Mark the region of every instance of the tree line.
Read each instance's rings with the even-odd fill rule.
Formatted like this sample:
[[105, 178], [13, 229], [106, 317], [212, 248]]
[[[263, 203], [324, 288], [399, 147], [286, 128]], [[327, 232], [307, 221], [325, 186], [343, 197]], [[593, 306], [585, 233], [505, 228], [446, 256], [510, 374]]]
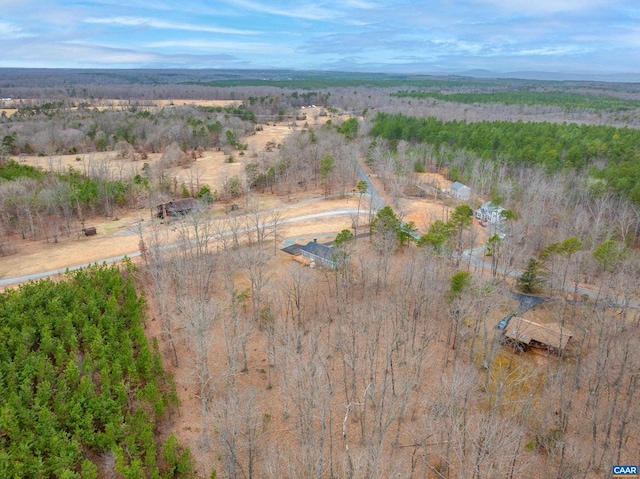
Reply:
[[11, 160], [0, 166], [0, 186], [0, 231], [3, 237], [0, 241], [0, 255], [12, 253], [10, 243], [4, 241], [4, 236], [17, 233], [24, 239], [34, 240], [44, 238], [52, 242], [58, 242], [60, 237], [72, 235], [78, 221], [83, 222], [96, 214], [112, 216], [116, 209], [135, 203], [136, 196], [145, 194], [148, 190], [148, 180], [139, 175], [119, 179], [111, 175], [109, 168], [103, 161], [90, 164], [87, 174], [72, 168], [61, 172], [46, 172]]
[[589, 93], [580, 93], [569, 91], [533, 91], [527, 88], [513, 91], [485, 92], [454, 92], [407, 90], [399, 91], [390, 95], [400, 98], [413, 98], [420, 99], [431, 98], [448, 102], [453, 102], [466, 104], [481, 103], [501, 103], [507, 105], [552, 105], [567, 109], [584, 108], [598, 110], [623, 111], [640, 108], [640, 100], [628, 99], [603, 94]]
[[244, 107], [186, 107], [182, 106], [165, 108], [146, 107], [133, 104], [123, 109], [111, 109], [101, 110], [88, 103], [72, 106], [65, 104], [49, 103], [22, 106], [12, 117], [3, 117], [0, 123], [0, 134], [2, 140], [1, 158], [21, 154], [45, 156], [60, 154], [84, 154], [96, 151], [122, 151], [125, 157], [143, 159], [147, 153], [162, 152], [170, 144], [177, 143], [184, 149], [219, 148], [229, 143], [228, 132], [235, 139], [254, 131], [255, 114]]
[[396, 142], [403, 140], [409, 142], [421, 142], [431, 144], [437, 151], [442, 146], [468, 151], [486, 160], [498, 160], [513, 165], [533, 166], [540, 165], [551, 175], [563, 169], [577, 169], [588, 168], [594, 177], [604, 180], [607, 188], [636, 202], [640, 202], [640, 151], [637, 146], [640, 142], [640, 130], [607, 126], [526, 122], [487, 121], [477, 122], [456, 121], [446, 122], [433, 118], [417, 118], [398, 114], [394, 115], [379, 113], [369, 134]]

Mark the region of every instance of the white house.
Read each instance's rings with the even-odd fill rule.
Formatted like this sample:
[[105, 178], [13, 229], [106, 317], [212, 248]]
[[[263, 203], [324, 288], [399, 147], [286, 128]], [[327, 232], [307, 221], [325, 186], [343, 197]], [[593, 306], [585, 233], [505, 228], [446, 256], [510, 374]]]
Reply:
[[495, 205], [490, 201], [483, 203], [480, 208], [475, 211], [475, 217], [481, 220], [487, 221], [494, 224], [502, 222], [502, 212], [506, 210], [499, 205]]
[[450, 190], [450, 195], [454, 197], [459, 199], [466, 200], [470, 198], [470, 188], [467, 186], [457, 181], [452, 183]]

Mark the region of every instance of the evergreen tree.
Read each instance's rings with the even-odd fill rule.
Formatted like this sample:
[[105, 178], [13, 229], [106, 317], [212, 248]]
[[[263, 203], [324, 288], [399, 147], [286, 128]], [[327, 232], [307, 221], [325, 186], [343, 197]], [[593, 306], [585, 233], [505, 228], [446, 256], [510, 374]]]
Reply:
[[540, 292], [545, 281], [541, 262], [535, 258], [530, 258], [525, 269], [522, 274], [518, 277], [517, 282], [518, 289], [527, 294], [535, 294]]

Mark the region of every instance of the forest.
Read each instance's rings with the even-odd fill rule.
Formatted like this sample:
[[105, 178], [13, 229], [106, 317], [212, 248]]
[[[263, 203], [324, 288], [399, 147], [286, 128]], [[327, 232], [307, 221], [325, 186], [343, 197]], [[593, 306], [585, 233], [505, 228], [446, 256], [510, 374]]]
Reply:
[[437, 149], [444, 144], [454, 149], [467, 150], [483, 159], [527, 166], [537, 165], [545, 169], [547, 173], [554, 174], [563, 169], [588, 169], [593, 178], [604, 180], [602, 186], [635, 202], [640, 202], [640, 148], [640, 130], [605, 126], [569, 124], [557, 124], [546, 122], [508, 122], [500, 121], [467, 123], [463, 121], [444, 122], [434, 118], [419, 118], [396, 115], [379, 114], [373, 119], [374, 125], [370, 133], [395, 142], [399, 140], [427, 143]]
[[[94, 266], [56, 279], [30, 283], [1, 292], [0, 439], [1, 475], [9, 477], [446, 478], [608, 478], [613, 464], [637, 464], [640, 447], [639, 361], [640, 327], [640, 179], [638, 139], [640, 93], [637, 85], [454, 78], [370, 78], [274, 72], [260, 85], [261, 72], [174, 72], [41, 72], [22, 84], [23, 72], [0, 72], [1, 109], [0, 130], [0, 262], [24, 255], [28, 244], [54, 251], [65, 244], [89, 248], [74, 236], [87, 220], [100, 225], [146, 214], [113, 242], [132, 238], [137, 255], [113, 266]], [[515, 317], [564, 328], [566, 347], [536, 349], [508, 342], [499, 326]], [[287, 240], [319, 242], [331, 239], [335, 270], [280, 252]], [[199, 199], [187, 214], [162, 220], [145, 212], [178, 196]], [[485, 224], [473, 216], [488, 200], [501, 207], [500, 222]], [[279, 129], [284, 138], [255, 147], [254, 136]], [[202, 181], [204, 164], [216, 160], [219, 183]], [[470, 199], [454, 198], [450, 190], [453, 180], [471, 187]], [[233, 102], [222, 106], [183, 104], [192, 98]], [[56, 166], [63, 156], [73, 167]], [[524, 83], [536, 92], [521, 95]], [[591, 108], [593, 94], [604, 100]], [[48, 168], [30, 166], [40, 158]], [[490, 95], [486, 103], [473, 95]]]
[[122, 276], [118, 268], [96, 267], [69, 275], [64, 282], [55, 283], [45, 280], [2, 293], [0, 310], [2, 342], [0, 366], [0, 386], [2, 435], [0, 439], [0, 474], [4, 477], [39, 477], [92, 478], [103, 477], [110, 473], [95, 464], [109, 463], [122, 477], [140, 477], [143, 470], [151, 477], [175, 477], [176, 473], [190, 473], [190, 451], [181, 449], [174, 435], [159, 443], [154, 435], [156, 425], [170, 409], [176, 407], [177, 397], [170, 377], [165, 374], [157, 348], [151, 348], [144, 332], [145, 306], [132, 281], [133, 266], [129, 264], [129, 271]]
[[428, 92], [424, 91], [401, 91], [392, 95], [401, 98], [432, 98], [445, 101], [469, 104], [476, 103], [501, 103], [507, 105], [555, 105], [567, 108], [586, 108], [598, 110], [629, 110], [637, 108], [640, 104], [638, 100], [634, 100], [599, 94], [581, 94], [568, 91], [532, 91], [527, 88], [517, 91], [487, 92], [452, 93], [444, 94], [437, 91]]

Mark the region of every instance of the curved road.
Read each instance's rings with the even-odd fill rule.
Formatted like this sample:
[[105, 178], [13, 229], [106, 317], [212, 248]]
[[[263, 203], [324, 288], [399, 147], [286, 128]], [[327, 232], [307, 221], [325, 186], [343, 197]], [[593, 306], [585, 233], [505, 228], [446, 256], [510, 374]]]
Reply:
[[[123, 260], [126, 257], [131, 258], [140, 256], [140, 251], [135, 251], [128, 254], [101, 259], [90, 263], [86, 263], [32, 274], [0, 279], [0, 287], [9, 285], [22, 283], [47, 277], [63, 274], [67, 271], [72, 271], [84, 268], [94, 264], [108, 264]], [[358, 163], [356, 163], [356, 171], [359, 178], [367, 182], [367, 195], [370, 196], [372, 206], [377, 211], [385, 206], [385, 202], [379, 194], [367, 175]], [[357, 209], [343, 209], [326, 212], [318, 213], [285, 219], [281, 222], [288, 223], [329, 216], [357, 213]], [[274, 208], [264, 212], [273, 212], [298, 207], [302, 205], [326, 199], [325, 197], [320, 197], [301, 201], [289, 206]], [[169, 249], [177, 246], [177, 242], [164, 247]], [[341, 195], [335, 194], [328, 197], [337, 197]], [[249, 229], [245, 229], [240, 232], [245, 232]]]
[[[140, 256], [139, 250], [127, 254], [103, 259], [88, 263], [22, 276], [0, 279], [0, 286], [5, 286], [62, 274], [66, 272], [84, 268], [96, 263], [107, 264], [120, 261], [127, 257], [131, 258]], [[359, 178], [368, 184], [367, 194], [375, 211], [385, 207], [385, 202], [368, 176], [358, 162], [356, 164], [356, 171]], [[317, 213], [285, 219], [281, 223], [289, 223], [324, 217], [356, 213], [358, 209], [342, 209], [325, 212]], [[462, 259], [482, 268], [491, 269], [491, 263], [478, 258], [478, 254], [485, 250], [485, 245], [469, 250], [465, 250], [462, 254]], [[275, 208], [264, 212], [271, 212], [284, 210], [326, 199], [322, 197], [302, 201], [293, 205]], [[597, 292], [583, 288], [576, 288], [568, 285], [564, 287], [568, 291], [576, 291], [580, 294], [593, 298], [597, 298]], [[519, 276], [522, 272], [501, 267], [497, 267], [498, 272], [514, 277]], [[640, 308], [640, 303], [632, 300], [628, 307], [635, 309]], [[178, 246], [178, 242], [164, 246], [167, 250]], [[239, 232], [246, 232], [251, 228], [245, 228]], [[620, 304], [612, 304], [612, 306], [620, 306]], [[330, 195], [334, 197], [339, 195]], [[264, 226], [272, 226], [268, 224]]]
[[[462, 254], [462, 259], [467, 261], [476, 266], [491, 270], [492, 264], [478, 257], [479, 253], [485, 250], [486, 246], [482, 246], [469, 250], [465, 250]], [[581, 295], [603, 302], [606, 300], [598, 296], [598, 291], [593, 290], [580, 287], [575, 288], [575, 285], [567, 284], [564, 288], [565, 291], [570, 292], [576, 292]], [[498, 266], [497, 269], [498, 272], [511, 277], [516, 277], [520, 276], [522, 272], [520, 271]], [[623, 307], [625, 306], [623, 298], [618, 297], [616, 302], [610, 301], [606, 302], [607, 306], [614, 307]], [[627, 306], [629, 309], [640, 309], [640, 302], [632, 299]]]
[[[48, 271], [15, 277], [0, 279], [0, 286], [4, 286], [22, 283], [47, 277], [63, 274], [67, 271], [72, 271], [84, 268], [94, 264], [108, 264], [123, 260], [125, 257], [132, 258], [140, 256], [140, 251], [135, 251], [130, 253], [98, 260], [88, 263], [70, 266]], [[299, 216], [282, 220], [281, 223], [290, 223], [312, 219], [356, 213], [358, 209], [341, 209]], [[162, 249], [171, 249], [177, 247], [178, 242], [165, 245]], [[238, 232], [242, 233], [249, 231], [251, 228], [244, 228]], [[277, 208], [269, 211], [276, 211], [284, 208]], [[267, 224], [263, 226], [272, 226], [272, 224]], [[308, 200], [303, 203], [312, 201]], [[298, 206], [302, 202], [295, 205]]]

